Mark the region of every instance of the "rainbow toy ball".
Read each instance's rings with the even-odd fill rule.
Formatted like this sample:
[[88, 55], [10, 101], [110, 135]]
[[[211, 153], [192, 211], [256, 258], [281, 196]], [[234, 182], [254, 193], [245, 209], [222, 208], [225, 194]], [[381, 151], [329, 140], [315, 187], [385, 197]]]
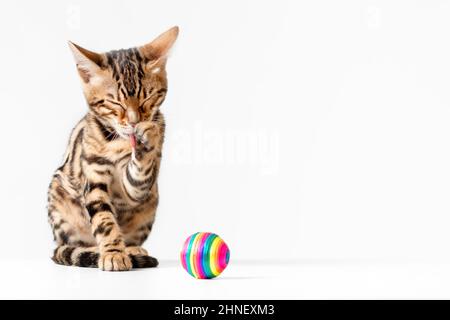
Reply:
[[226, 244], [217, 234], [205, 232], [197, 232], [186, 239], [181, 254], [181, 261], [184, 269], [192, 276], [198, 279], [210, 279], [219, 276], [227, 266], [230, 258], [230, 252], [228, 247]]

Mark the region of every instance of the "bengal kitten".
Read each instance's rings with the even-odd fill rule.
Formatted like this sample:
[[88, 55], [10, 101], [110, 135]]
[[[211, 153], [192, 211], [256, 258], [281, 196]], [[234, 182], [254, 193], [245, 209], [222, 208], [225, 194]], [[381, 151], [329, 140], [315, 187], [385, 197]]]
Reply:
[[133, 267], [155, 267], [159, 263], [141, 246], [151, 231], [158, 202], [157, 178], [160, 165], [165, 126], [163, 116], [159, 110], [167, 91], [167, 81], [165, 67], [168, 52], [178, 36], [178, 27], [173, 27], [148, 44], [140, 47], [109, 52], [101, 54], [89, 51], [69, 41], [69, 45], [74, 55], [89, 109], [86, 115], [73, 129], [62, 166], [57, 169], [49, 186], [48, 199], [48, 216], [57, 246], [52, 259], [58, 264], [100, 268], [107, 271], [118, 271], [129, 270]]

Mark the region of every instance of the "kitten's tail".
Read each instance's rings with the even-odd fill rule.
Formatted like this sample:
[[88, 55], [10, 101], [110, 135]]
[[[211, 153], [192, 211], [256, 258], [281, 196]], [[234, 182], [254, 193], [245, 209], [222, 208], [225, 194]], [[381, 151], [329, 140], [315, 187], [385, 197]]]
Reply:
[[[98, 252], [98, 247], [81, 247], [65, 245], [61, 245], [56, 248], [53, 255], [52, 259], [55, 263], [64, 265], [97, 268], [98, 266], [99, 253]], [[144, 255], [129, 255], [132, 263], [132, 268], [152, 268], [158, 265], [158, 260], [150, 256]]]

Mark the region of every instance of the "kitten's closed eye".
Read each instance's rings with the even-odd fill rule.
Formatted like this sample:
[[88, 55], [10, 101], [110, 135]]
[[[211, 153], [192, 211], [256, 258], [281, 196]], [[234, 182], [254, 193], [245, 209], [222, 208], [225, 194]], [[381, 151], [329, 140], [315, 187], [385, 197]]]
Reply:
[[120, 102], [112, 100], [107, 99], [106, 101], [114, 105], [119, 107], [124, 111], [126, 111], [127, 108]]

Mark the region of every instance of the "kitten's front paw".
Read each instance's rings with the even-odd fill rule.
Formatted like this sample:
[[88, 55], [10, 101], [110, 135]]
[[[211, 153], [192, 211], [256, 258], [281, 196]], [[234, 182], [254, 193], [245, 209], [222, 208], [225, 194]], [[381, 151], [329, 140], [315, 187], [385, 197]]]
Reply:
[[153, 150], [157, 142], [159, 135], [159, 129], [156, 124], [148, 121], [147, 122], [143, 122], [138, 124], [135, 129], [135, 132], [137, 140], [145, 149], [145, 151], [149, 151]]
[[99, 258], [98, 265], [99, 269], [106, 271], [126, 271], [131, 270], [132, 266], [131, 260], [127, 254], [123, 252], [115, 252], [113, 253], [107, 253], [101, 254]]

